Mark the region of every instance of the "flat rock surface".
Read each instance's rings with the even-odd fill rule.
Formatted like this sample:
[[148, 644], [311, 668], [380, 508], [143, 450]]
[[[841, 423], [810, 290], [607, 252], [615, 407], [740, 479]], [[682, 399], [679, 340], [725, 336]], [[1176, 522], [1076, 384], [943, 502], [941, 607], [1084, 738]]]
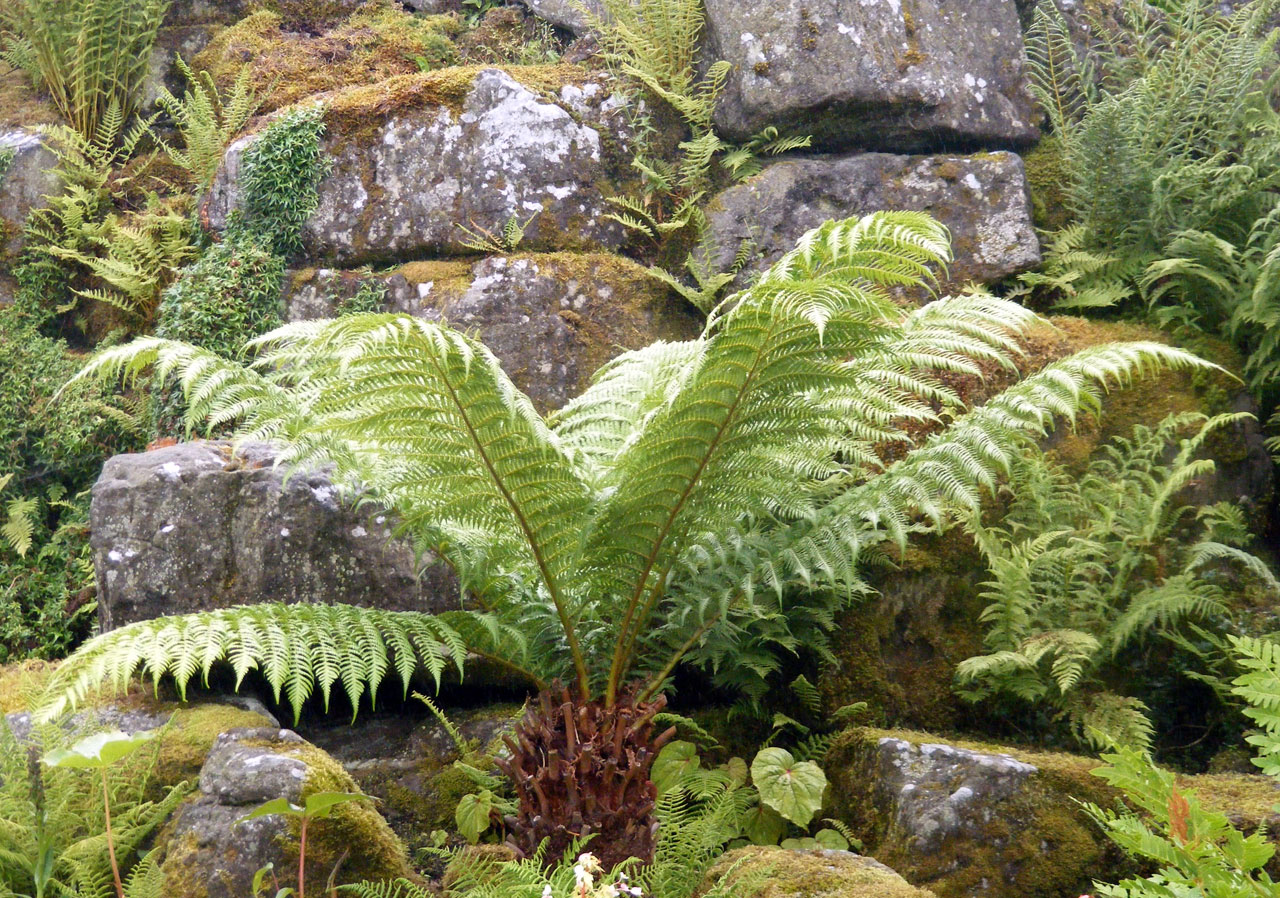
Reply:
[[765, 3], [736, 0], [706, 0], [711, 53], [734, 66], [717, 111], [716, 123], [729, 137], [744, 138], [770, 125], [813, 135], [819, 145], [834, 148], [917, 149], [939, 147], [1015, 147], [1036, 139], [1031, 100], [1025, 86], [1022, 34], [1015, 0], [970, 0], [961, 4], [944, 0], [771, 0]]
[[[20, 248], [23, 225], [31, 211], [44, 205], [43, 196], [59, 192], [60, 183], [53, 171], [57, 164], [57, 158], [45, 144], [45, 139], [36, 133], [22, 130], [13, 130], [0, 134], [0, 257], [16, 254]], [[0, 267], [7, 270], [7, 264]]]
[[99, 611], [104, 630], [153, 617], [269, 601], [365, 604], [394, 610], [439, 610], [454, 605], [458, 591], [451, 575], [440, 565], [428, 566], [420, 577], [411, 546], [392, 537], [392, 517], [372, 506], [355, 507], [322, 472], [299, 473], [285, 481], [285, 471], [274, 468], [271, 447], [246, 443], [235, 456], [227, 443], [200, 441], [111, 458], [94, 488], [91, 510], [91, 542], [97, 574]]
[[723, 191], [710, 203], [708, 215], [718, 266], [727, 270], [744, 241], [753, 248], [749, 271], [762, 271], [792, 247], [804, 232], [830, 219], [860, 216], [879, 210], [927, 211], [950, 229], [955, 259], [948, 272], [948, 285], [992, 282], [1033, 267], [1041, 261], [1040, 245], [1032, 223], [1031, 204], [1021, 159], [1013, 153], [997, 152], [968, 156], [906, 156], [878, 153], [796, 159], [778, 162], [747, 181]]

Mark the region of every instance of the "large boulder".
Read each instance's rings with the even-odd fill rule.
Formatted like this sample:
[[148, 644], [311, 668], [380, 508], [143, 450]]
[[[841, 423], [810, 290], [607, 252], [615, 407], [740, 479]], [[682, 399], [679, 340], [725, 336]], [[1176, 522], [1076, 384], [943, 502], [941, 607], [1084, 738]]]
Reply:
[[435, 611], [454, 606], [457, 584], [440, 564], [418, 568], [411, 545], [392, 538], [393, 521], [387, 512], [343, 496], [323, 472], [302, 472], [286, 479], [268, 446], [247, 443], [234, 453], [228, 443], [194, 442], [109, 459], [92, 493], [91, 539], [97, 576], [100, 619], [104, 630], [155, 617], [267, 601], [365, 604], [395, 610]]
[[1041, 259], [1022, 162], [1014, 153], [998, 152], [969, 156], [905, 156], [877, 153], [791, 160], [774, 164], [744, 183], [728, 188], [712, 200], [708, 214], [718, 265], [727, 270], [744, 241], [752, 248], [753, 270], [762, 270], [791, 248], [801, 234], [827, 220], [861, 215], [878, 210], [927, 211], [950, 228], [956, 260], [949, 270], [949, 283], [959, 285], [967, 281], [992, 282], [1036, 266]]
[[962, 146], [1015, 147], [1031, 143], [1037, 135], [1030, 97], [1025, 87], [1022, 33], [1014, 0], [974, 0], [961, 4], [935, 0], [871, 2], [867, 0], [779, 0], [767, 3], [745, 3], [740, 0], [707, 0], [707, 30], [712, 52], [733, 65], [715, 120], [726, 136], [742, 139], [770, 125], [812, 134], [819, 145], [835, 148], [913, 149]]
[[478, 261], [447, 261], [412, 263], [374, 275], [364, 273], [309, 269], [293, 273], [286, 288], [286, 312], [291, 320], [331, 316], [371, 284], [384, 292], [386, 308], [444, 322], [475, 335], [495, 353], [514, 382], [544, 411], [562, 406], [585, 388], [596, 369], [623, 350], [640, 348], [658, 340], [683, 340], [695, 337], [701, 330], [701, 317], [636, 264], [621, 257], [604, 254], [559, 254], [484, 257]]
[[[620, 225], [607, 219], [607, 198], [621, 189], [610, 181], [610, 171], [626, 171], [626, 112], [604, 77], [567, 67], [517, 70], [517, 77], [498, 69], [454, 68], [397, 78], [340, 92], [326, 100], [324, 151], [331, 163], [319, 186], [319, 206], [302, 229], [308, 257], [353, 262], [469, 252], [478, 234], [501, 235], [510, 224], [523, 225], [525, 249], [575, 249], [619, 246], [624, 236]], [[243, 200], [238, 177], [244, 152], [259, 136], [253, 133], [233, 143], [202, 209], [211, 228], [221, 229]]]
[[[40, 134], [22, 130], [13, 130], [0, 134], [0, 260], [16, 254], [20, 248], [23, 225], [31, 211], [44, 205], [43, 196], [58, 193], [59, 181], [54, 171], [59, 161]], [[4, 265], [0, 270], [7, 270], [8, 266]]]
[[934, 892], [913, 886], [891, 869], [871, 858], [844, 851], [822, 850], [791, 851], [771, 846], [752, 846], [727, 852], [709, 871], [703, 892], [714, 886], [727, 876], [732, 876], [734, 881], [754, 883], [755, 889], [734, 888], [733, 893], [744, 898], [935, 898]]
[[[282, 797], [298, 805], [315, 792], [358, 792], [357, 786], [333, 759], [288, 729], [255, 728], [231, 730], [219, 736], [199, 775], [199, 795], [183, 804], [156, 839], [167, 894], [189, 898], [241, 898], [252, 893], [252, 879], [259, 868], [271, 862], [285, 883], [298, 864], [297, 821], [278, 815], [238, 822], [258, 805]], [[308, 890], [321, 895], [331, 871], [338, 865], [338, 883], [390, 879], [410, 874], [404, 846], [368, 801], [341, 805], [328, 819], [314, 822], [308, 832]]]
[[1112, 806], [1119, 795], [1090, 773], [1099, 762], [1069, 755], [1008, 753], [987, 746], [950, 744], [919, 733], [856, 729], [841, 735], [827, 756], [823, 765], [831, 782], [835, 815], [851, 826], [869, 854], [893, 868], [914, 885], [926, 886], [943, 898], [1019, 895], [1025, 898], [1055, 898], [1087, 892], [1094, 877], [1105, 880], [1124, 869], [1123, 855], [1089, 820], [1074, 798]]

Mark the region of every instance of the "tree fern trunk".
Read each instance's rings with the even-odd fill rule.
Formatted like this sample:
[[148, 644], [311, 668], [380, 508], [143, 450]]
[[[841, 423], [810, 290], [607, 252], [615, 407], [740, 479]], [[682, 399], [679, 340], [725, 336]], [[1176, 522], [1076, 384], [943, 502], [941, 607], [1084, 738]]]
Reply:
[[510, 844], [525, 858], [533, 855], [545, 839], [550, 841], [544, 859], [549, 864], [559, 860], [574, 839], [594, 835], [589, 847], [607, 869], [633, 856], [645, 862], [652, 861], [657, 823], [653, 813], [657, 792], [649, 774], [658, 752], [674, 733], [673, 728], [655, 736], [653, 718], [667, 704], [664, 697], [642, 704], [628, 696], [607, 709], [602, 701], [576, 702], [565, 689], [556, 696], [550, 691], [543, 691], [511, 737], [505, 738], [511, 757], [496, 762], [513, 783], [519, 805], [517, 815], [507, 818]]

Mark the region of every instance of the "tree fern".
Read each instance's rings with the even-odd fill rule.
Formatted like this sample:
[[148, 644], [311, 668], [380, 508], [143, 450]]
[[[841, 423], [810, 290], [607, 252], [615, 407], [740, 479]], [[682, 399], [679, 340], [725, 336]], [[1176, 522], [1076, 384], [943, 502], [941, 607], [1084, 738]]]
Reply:
[[[239, 675], [255, 667], [295, 705], [339, 682], [353, 702], [394, 669], [404, 679], [420, 659], [434, 674], [469, 651], [496, 657], [540, 685], [566, 678], [580, 698], [612, 705], [630, 682], [641, 701], [661, 690], [682, 658], [707, 664], [737, 686], [758, 689], [782, 650], [820, 647], [840, 605], [865, 592], [859, 565], [881, 545], [946, 523], [956, 511], [971, 511], [1010, 469], [1029, 438], [1098, 404], [1103, 390], [1160, 369], [1206, 365], [1188, 354], [1157, 344], [1105, 345], [1047, 367], [976, 410], [966, 411], [948, 379], [994, 366], [1012, 368], [1021, 333], [1038, 319], [1016, 304], [975, 292], [907, 311], [892, 299], [892, 288], [925, 284], [949, 253], [945, 229], [922, 214], [882, 213], [816, 228], [755, 284], [715, 308], [700, 339], [625, 354], [603, 368], [584, 395], [544, 421], [481, 344], [441, 325], [400, 315], [361, 315], [288, 325], [250, 344], [258, 356], [248, 367], [183, 344], [148, 337], [98, 354], [84, 375], [115, 381], [154, 368], [161, 378], [176, 377], [188, 399], [188, 421], [233, 426], [241, 437], [278, 441], [286, 467], [330, 462], [338, 480], [396, 508], [407, 532], [458, 570], [467, 611], [435, 617], [304, 606], [240, 609], [133, 626], [88, 643], [59, 669], [46, 716], [71, 708], [99, 681], [119, 685], [136, 671], [178, 677], [181, 686], [225, 656]], [[886, 468], [878, 449], [894, 441], [910, 447], [902, 461]], [[922, 440], [907, 429], [921, 423], [935, 431]]]

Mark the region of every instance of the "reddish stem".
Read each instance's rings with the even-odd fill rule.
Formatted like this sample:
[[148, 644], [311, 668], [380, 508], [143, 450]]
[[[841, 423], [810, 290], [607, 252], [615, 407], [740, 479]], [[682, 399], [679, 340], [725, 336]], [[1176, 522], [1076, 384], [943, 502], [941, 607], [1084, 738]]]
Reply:
[[301, 822], [299, 849], [298, 894], [298, 898], [305, 898], [305, 863], [307, 838], [308, 818], [304, 816]]

